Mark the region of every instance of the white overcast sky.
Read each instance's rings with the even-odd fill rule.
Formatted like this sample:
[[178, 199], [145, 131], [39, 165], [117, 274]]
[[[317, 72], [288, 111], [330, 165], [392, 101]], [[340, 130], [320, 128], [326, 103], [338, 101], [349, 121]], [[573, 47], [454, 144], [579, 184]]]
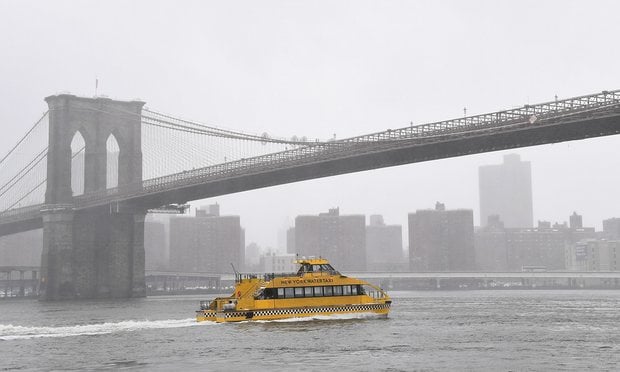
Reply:
[[[93, 96], [95, 77], [99, 78], [99, 93], [121, 99], [142, 98], [151, 109], [254, 133], [267, 132], [283, 136], [342, 137], [461, 116], [466, 106], [470, 115], [550, 100], [620, 88], [620, 2], [614, 1], [274, 1], [46, 1], [0, 0], [0, 126], [0, 153], [4, 154], [46, 109], [43, 97], [62, 92]], [[477, 166], [501, 162], [503, 151], [345, 175], [236, 194], [193, 203], [197, 205], [218, 201], [224, 214], [240, 214], [248, 242], [276, 247], [278, 231], [290, 225], [297, 214], [316, 214], [338, 205], [344, 214], [383, 214], [387, 222], [406, 225], [407, 212], [433, 207], [436, 201], [444, 202], [447, 208], [472, 208], [478, 221]], [[600, 228], [602, 219], [620, 215], [620, 136], [512, 150], [533, 163], [534, 220], [565, 221], [574, 210], [584, 215], [584, 224]]]

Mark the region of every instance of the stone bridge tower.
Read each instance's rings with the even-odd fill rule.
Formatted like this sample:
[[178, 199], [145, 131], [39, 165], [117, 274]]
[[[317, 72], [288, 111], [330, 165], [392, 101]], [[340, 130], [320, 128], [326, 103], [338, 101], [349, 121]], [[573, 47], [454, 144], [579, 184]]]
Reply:
[[122, 203], [77, 211], [74, 207], [75, 192], [72, 188], [72, 142], [75, 136], [83, 137], [83, 193], [106, 192], [107, 185], [108, 139], [112, 136], [118, 146], [118, 190], [124, 191], [130, 188], [140, 188], [142, 180], [141, 125], [141, 112], [144, 102], [136, 101], [117, 101], [106, 98], [85, 98], [62, 94], [45, 98], [49, 106], [49, 142], [47, 162], [47, 186], [43, 214], [43, 242], [40, 299], [51, 300], [82, 298], [116, 298], [139, 297], [145, 295], [144, 271], [144, 249], [143, 240], [145, 211]]

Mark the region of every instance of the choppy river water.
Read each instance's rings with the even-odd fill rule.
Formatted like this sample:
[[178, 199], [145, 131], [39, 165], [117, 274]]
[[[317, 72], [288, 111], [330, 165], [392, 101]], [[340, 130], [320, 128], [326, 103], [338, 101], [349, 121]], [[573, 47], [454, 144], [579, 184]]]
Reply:
[[31, 300], [0, 300], [0, 370], [110, 370], [125, 369], [148, 370], [213, 370], [217, 371], [248, 370], [290, 371], [343, 370], [375, 371], [454, 370], [616, 370], [620, 370], [620, 291], [542, 291], [499, 290], [495, 291], [473, 291], [393, 292], [393, 309], [387, 319], [313, 319], [301, 321], [249, 322], [230, 324], [196, 323], [192, 317], [200, 298], [191, 296], [155, 297], [125, 301], [105, 301], [42, 303]]

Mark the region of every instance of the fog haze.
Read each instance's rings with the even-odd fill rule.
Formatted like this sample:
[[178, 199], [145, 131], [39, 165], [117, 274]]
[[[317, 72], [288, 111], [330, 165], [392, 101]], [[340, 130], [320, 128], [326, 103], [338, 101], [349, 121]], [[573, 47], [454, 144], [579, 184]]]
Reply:
[[[462, 116], [464, 107], [470, 115], [562, 98], [620, 88], [619, 5], [616, 1], [514, 1], [510, 2], [478, 1], [269, 1], [265, 2], [145, 1], [0, 1], [0, 44], [4, 53], [0, 61], [0, 119], [3, 131], [0, 141], [0, 154], [6, 153], [47, 108], [43, 97], [63, 92], [93, 97], [98, 78], [98, 94], [120, 99], [142, 98], [149, 108], [214, 125], [254, 133], [315, 138], [345, 137]], [[584, 225], [600, 229], [602, 219], [620, 216], [618, 193], [620, 178], [619, 136], [600, 138], [454, 158], [338, 176], [234, 194], [191, 203], [196, 206], [218, 201], [224, 214], [239, 214], [246, 231], [246, 241], [277, 248], [277, 231], [291, 225], [296, 214], [317, 214], [338, 205], [342, 214], [383, 214], [387, 223], [406, 224], [408, 212], [431, 207], [439, 200], [449, 208], [471, 208], [478, 222], [478, 165], [501, 163], [503, 154], [516, 153], [532, 164], [534, 220], [566, 221], [574, 210], [584, 216]]]

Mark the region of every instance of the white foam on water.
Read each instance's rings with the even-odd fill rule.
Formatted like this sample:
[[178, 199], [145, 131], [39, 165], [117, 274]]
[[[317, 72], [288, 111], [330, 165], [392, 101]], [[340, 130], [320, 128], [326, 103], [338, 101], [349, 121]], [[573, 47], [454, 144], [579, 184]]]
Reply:
[[20, 340], [38, 338], [45, 338], [66, 337], [90, 335], [98, 335], [152, 329], [180, 328], [200, 325], [207, 322], [198, 323], [195, 318], [189, 318], [185, 319], [179, 319], [157, 320], [153, 321], [145, 320], [142, 321], [132, 320], [117, 322], [67, 326], [51, 327], [21, 326], [9, 324], [0, 324], [0, 340]]

